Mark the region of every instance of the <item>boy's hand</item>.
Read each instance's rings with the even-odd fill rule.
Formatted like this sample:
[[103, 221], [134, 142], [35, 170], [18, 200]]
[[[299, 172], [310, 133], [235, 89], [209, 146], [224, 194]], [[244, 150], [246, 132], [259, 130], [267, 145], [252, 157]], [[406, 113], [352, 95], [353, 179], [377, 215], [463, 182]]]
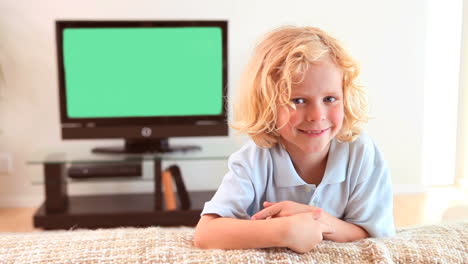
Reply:
[[273, 203], [266, 201], [263, 204], [265, 208], [255, 214], [250, 218], [253, 220], [259, 220], [272, 218], [279, 217], [291, 216], [296, 214], [305, 213], [312, 213], [314, 220], [319, 220], [323, 214], [323, 210], [321, 208], [307, 205], [294, 202], [290, 201], [284, 201], [276, 203]]
[[305, 253], [313, 249], [318, 244], [323, 240], [323, 235], [332, 231], [329, 226], [323, 224], [315, 219], [312, 213], [300, 213], [284, 218], [288, 220], [288, 230], [287, 234], [285, 238], [285, 246], [296, 252], [301, 253]]

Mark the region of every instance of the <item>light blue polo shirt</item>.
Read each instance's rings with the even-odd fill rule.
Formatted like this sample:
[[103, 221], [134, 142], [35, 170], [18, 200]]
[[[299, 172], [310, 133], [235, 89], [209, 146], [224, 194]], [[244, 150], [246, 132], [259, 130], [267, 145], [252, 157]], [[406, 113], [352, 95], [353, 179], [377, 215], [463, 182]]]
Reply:
[[278, 202], [288, 200], [319, 207], [328, 213], [343, 220], [360, 226], [366, 230], [371, 237], [382, 237], [394, 235], [395, 231], [393, 219], [393, 201], [392, 186], [388, 169], [381, 153], [370, 137], [362, 133], [354, 142], [346, 143], [340, 142], [335, 139], [331, 142], [327, 163], [323, 179], [318, 186], [306, 183], [297, 173], [287, 151], [279, 144], [267, 149], [259, 148], [252, 140], [230, 156], [228, 163], [229, 170], [211, 201], [205, 203], [202, 214], [216, 214], [222, 217], [242, 219], [249, 219], [254, 214], [263, 209], [263, 201]]

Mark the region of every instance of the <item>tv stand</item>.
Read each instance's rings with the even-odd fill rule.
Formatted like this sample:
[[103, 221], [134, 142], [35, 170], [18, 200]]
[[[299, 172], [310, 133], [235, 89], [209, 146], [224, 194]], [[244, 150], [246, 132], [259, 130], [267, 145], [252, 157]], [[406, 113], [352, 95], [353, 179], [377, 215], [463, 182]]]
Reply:
[[121, 147], [99, 147], [92, 149], [92, 153], [118, 154], [126, 154], [124, 153], [133, 154], [157, 153], [180, 152], [178, 151], [184, 152], [198, 150], [202, 149], [198, 146], [193, 145], [177, 146], [170, 146], [168, 142], [168, 138], [137, 139], [130, 139], [126, 138], [125, 141], [125, 145]]
[[[43, 165], [43, 177], [32, 181], [43, 185], [45, 192], [45, 201], [35, 214], [33, 219], [35, 227], [45, 229], [96, 228], [101, 228], [125, 226], [196, 226], [205, 202], [209, 201], [216, 191], [210, 188], [205, 190], [193, 191], [189, 189], [183, 192], [178, 186], [175, 195], [179, 205], [175, 211], [169, 211], [165, 209], [164, 197], [162, 188], [162, 170], [181, 161], [212, 161], [219, 160], [226, 161], [230, 154], [238, 149], [238, 145], [218, 144], [203, 147], [203, 151], [147, 154], [98, 155], [90, 153], [88, 148], [64, 150], [54, 150], [36, 151], [28, 160], [28, 165]], [[152, 162], [154, 170], [154, 177], [102, 178], [81, 180], [72, 179], [68, 176], [67, 169], [75, 164], [86, 165], [93, 165], [120, 166], [124, 164], [134, 164], [145, 161]], [[146, 181], [151, 181], [155, 191], [148, 193], [124, 194], [114, 194], [70, 195], [68, 191], [69, 185], [76, 183], [113, 182], [116, 181], [127, 181], [131, 183]], [[206, 173], [201, 167], [197, 173]]]

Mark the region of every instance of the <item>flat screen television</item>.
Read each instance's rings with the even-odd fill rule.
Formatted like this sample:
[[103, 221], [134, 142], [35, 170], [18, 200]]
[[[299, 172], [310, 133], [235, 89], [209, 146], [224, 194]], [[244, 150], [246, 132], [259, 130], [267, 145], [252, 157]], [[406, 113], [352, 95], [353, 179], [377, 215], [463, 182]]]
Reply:
[[228, 135], [226, 98], [228, 76], [227, 35], [228, 25], [227, 21], [56, 21], [56, 35], [58, 67], [60, 111], [62, 139], [109, 139], [124, 138], [124, 146], [105, 148], [95, 148], [94, 152], [120, 153], [163, 152], [198, 148], [193, 146], [169, 146], [168, 137], [218, 136]]

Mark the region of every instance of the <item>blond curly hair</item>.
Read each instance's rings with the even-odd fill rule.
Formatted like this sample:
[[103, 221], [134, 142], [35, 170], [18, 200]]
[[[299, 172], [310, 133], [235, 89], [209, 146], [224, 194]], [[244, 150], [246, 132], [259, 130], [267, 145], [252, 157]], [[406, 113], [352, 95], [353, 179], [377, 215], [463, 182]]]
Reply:
[[342, 127], [336, 138], [343, 142], [350, 142], [356, 139], [361, 131], [361, 125], [368, 121], [367, 112], [367, 98], [365, 92], [356, 80], [359, 73], [359, 66], [351, 57], [337, 40], [318, 28], [312, 27], [306, 27], [284, 26], [266, 34], [257, 47], [240, 80], [239, 87], [234, 106], [234, 119], [230, 125], [240, 133], [248, 134], [258, 146], [268, 148], [274, 146], [279, 140], [279, 136], [277, 124], [277, 116], [279, 107], [290, 105], [292, 87], [300, 81], [311, 63], [316, 63], [328, 57], [343, 71], [344, 119]]

